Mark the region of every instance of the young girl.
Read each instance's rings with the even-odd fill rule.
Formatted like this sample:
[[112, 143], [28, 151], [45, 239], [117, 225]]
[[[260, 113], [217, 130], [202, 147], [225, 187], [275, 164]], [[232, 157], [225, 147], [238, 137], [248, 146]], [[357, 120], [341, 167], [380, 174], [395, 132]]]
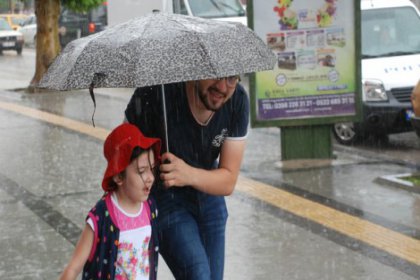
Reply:
[[86, 225], [82, 233], [71, 260], [62, 274], [60, 279], [76, 279], [83, 267], [82, 279], [156, 279], [158, 252], [157, 234], [155, 224], [157, 213], [154, 202], [148, 197], [155, 178], [154, 171], [159, 159], [161, 143], [159, 138], [146, 138], [136, 126], [126, 123], [114, 129], [106, 139], [104, 145], [104, 154], [108, 164], [102, 183], [105, 194], [88, 215]]

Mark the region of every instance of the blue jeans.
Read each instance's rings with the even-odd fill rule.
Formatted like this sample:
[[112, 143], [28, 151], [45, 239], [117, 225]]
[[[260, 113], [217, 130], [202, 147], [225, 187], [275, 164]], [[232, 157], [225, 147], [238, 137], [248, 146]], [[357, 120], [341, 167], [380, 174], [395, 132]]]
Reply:
[[213, 280], [223, 280], [225, 245], [225, 232], [227, 217], [227, 210], [224, 197], [208, 195], [197, 191], [191, 188], [172, 188], [168, 190], [160, 192], [157, 197], [158, 211], [160, 252], [176, 279]]

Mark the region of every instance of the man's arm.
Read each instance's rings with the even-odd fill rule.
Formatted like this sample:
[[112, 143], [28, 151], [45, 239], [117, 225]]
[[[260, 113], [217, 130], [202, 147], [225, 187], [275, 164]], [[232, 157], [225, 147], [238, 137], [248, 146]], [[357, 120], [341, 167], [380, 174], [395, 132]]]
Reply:
[[193, 167], [184, 162], [183, 160], [170, 153], [163, 154], [162, 161], [163, 163], [167, 159], [171, 163], [162, 164], [160, 168], [161, 172], [161, 177], [166, 187], [176, 187], [191, 186], [198, 190], [211, 195], [230, 195], [233, 191], [239, 174], [245, 148], [246, 142], [245, 140], [225, 140], [222, 147], [220, 155], [219, 168], [212, 170], [207, 170]]

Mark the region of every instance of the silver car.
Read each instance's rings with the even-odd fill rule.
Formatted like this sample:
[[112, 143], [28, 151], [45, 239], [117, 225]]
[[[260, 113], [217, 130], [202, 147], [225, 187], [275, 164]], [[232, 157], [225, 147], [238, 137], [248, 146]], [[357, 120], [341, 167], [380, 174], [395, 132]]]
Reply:
[[1, 18], [0, 19], [0, 54], [5, 50], [13, 50], [17, 51], [18, 54], [21, 54], [23, 45], [24, 42], [22, 33], [13, 30], [5, 19]]

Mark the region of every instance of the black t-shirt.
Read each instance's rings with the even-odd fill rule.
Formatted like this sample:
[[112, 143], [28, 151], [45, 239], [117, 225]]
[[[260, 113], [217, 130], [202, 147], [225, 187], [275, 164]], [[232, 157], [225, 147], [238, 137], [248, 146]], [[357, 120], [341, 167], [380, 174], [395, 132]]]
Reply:
[[[205, 126], [198, 124], [194, 118], [189, 107], [185, 87], [185, 83], [165, 84], [166, 105], [169, 145], [169, 151], [192, 166], [209, 170], [217, 167], [217, 159], [220, 153], [221, 147], [225, 139], [235, 139], [239, 140], [246, 138], [249, 119], [249, 103], [247, 94], [241, 85], [238, 85], [232, 97], [214, 114], [209, 123]], [[125, 114], [128, 121], [139, 127], [143, 134], [149, 137], [160, 137], [164, 143], [165, 138], [161, 94], [161, 86], [154, 86], [152, 87], [145, 87], [136, 89], [126, 109]], [[165, 150], [164, 144], [162, 149]]]

